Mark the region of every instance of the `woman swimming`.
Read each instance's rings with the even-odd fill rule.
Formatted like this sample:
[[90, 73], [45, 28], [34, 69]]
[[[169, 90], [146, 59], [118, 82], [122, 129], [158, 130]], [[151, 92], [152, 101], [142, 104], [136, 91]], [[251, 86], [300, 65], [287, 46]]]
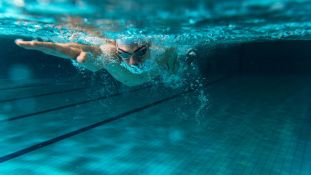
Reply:
[[95, 72], [102, 69], [107, 70], [115, 79], [128, 86], [134, 86], [149, 82], [162, 74], [164, 70], [171, 73], [176, 73], [179, 65], [177, 58], [176, 49], [152, 46], [150, 41], [130, 39], [130, 38], [111, 40], [104, 38], [100, 38], [103, 40], [103, 44], [99, 46], [93, 46], [75, 43], [56, 43], [50, 42], [30, 41], [16, 40], [15, 42], [17, 45], [26, 49], [37, 50], [47, 54], [66, 59], [71, 59], [75, 61], [80, 65], [89, 70]]

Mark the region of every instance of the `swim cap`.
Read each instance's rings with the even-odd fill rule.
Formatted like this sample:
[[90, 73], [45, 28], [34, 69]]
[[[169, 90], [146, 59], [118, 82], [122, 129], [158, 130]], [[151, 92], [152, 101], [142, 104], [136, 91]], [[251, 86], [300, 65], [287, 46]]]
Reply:
[[120, 39], [117, 39], [116, 41], [118, 45], [128, 45], [137, 44], [139, 43], [134, 40], [135, 39], [129, 38], [124, 38]]
[[148, 40], [139, 38], [127, 37], [123, 38], [121, 38], [116, 40], [117, 44], [120, 45], [141, 45], [139, 46], [145, 45], [149, 45], [150, 42]]

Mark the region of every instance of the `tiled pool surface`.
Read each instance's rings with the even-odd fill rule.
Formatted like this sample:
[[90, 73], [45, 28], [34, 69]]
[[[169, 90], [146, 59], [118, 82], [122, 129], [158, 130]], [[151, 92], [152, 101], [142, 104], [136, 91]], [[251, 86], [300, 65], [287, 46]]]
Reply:
[[242, 175], [254, 174], [307, 175], [311, 174], [311, 99], [311, 82], [309, 76], [235, 76], [215, 82], [211, 82], [204, 90], [208, 95], [208, 109], [197, 112], [201, 104], [197, 92], [188, 92], [184, 93], [164, 87], [145, 87], [141, 89], [132, 89], [125, 93], [114, 92], [107, 96], [98, 85], [93, 85], [69, 82], [39, 87], [34, 84], [28, 87], [22, 87], [12, 90], [12, 84], [1, 83], [1, 93], [7, 96], [1, 96], [0, 147], [0, 174], [59, 174], [209, 174], [218, 175], [235, 174]]

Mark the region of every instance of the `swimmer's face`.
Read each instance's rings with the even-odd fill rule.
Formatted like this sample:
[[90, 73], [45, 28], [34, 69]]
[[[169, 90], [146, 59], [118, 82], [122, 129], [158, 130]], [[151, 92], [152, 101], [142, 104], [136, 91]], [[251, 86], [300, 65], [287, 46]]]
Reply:
[[118, 44], [118, 55], [122, 60], [131, 65], [138, 65], [142, 63], [145, 59], [147, 57], [148, 47], [147, 45], [131, 44]]

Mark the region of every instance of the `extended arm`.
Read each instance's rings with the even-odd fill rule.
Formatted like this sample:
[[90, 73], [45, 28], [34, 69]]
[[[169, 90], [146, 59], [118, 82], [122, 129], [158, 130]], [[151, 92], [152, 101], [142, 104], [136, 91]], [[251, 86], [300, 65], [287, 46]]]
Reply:
[[60, 43], [46, 42], [32, 41], [28, 41], [16, 40], [16, 44], [21, 47], [32, 50], [37, 50], [47, 54], [66, 59], [70, 59], [75, 60], [83, 66], [88, 69], [92, 71], [97, 71], [103, 68], [103, 61], [101, 60], [97, 60], [101, 57], [97, 57], [101, 54], [101, 51], [99, 47], [95, 46], [91, 46], [74, 43]]
[[16, 40], [17, 45], [26, 49], [37, 50], [53, 56], [60, 57], [66, 59], [71, 59], [75, 60], [79, 63], [85, 68], [95, 72], [101, 69], [105, 69], [117, 80], [121, 82], [126, 85], [131, 86], [139, 85], [152, 80], [157, 74], [153, 72], [144, 73], [140, 74], [135, 74], [120, 65], [121, 64], [113, 59], [116, 52], [115, 49], [116, 49], [114, 45], [110, 43], [104, 44], [100, 47], [96, 46], [91, 46], [74, 43], [54, 43], [50, 42], [28, 41]]

